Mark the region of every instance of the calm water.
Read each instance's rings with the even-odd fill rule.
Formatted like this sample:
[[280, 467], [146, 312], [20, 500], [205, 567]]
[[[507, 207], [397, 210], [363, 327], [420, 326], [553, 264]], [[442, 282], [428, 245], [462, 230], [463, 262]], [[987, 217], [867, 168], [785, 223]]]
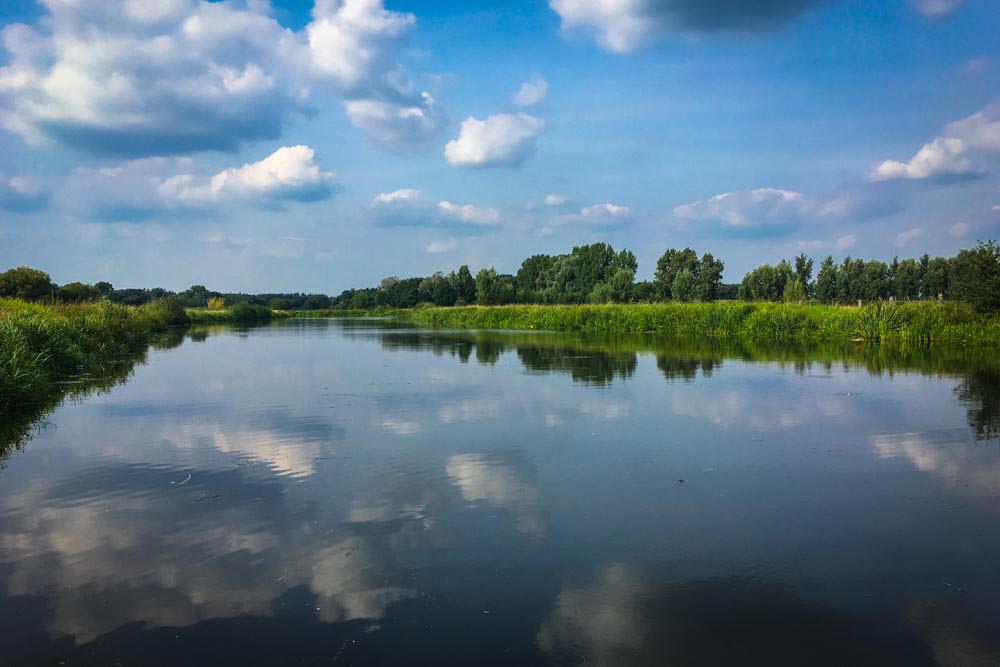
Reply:
[[1000, 665], [1000, 360], [914, 350], [762, 350], [631, 337], [415, 331], [383, 321], [289, 321], [259, 329], [194, 331], [175, 349], [154, 350], [130, 380], [107, 393], [62, 405], [24, 449], [10, 453], [0, 477], [0, 662], [13, 665], [314, 665]]

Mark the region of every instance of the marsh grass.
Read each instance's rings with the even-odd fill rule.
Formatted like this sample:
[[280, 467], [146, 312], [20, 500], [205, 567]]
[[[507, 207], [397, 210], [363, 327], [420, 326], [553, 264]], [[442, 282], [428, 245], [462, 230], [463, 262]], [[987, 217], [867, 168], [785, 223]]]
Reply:
[[0, 418], [5, 419], [10, 411], [33, 405], [44, 405], [54, 396], [62, 393], [58, 382], [72, 375], [84, 373], [106, 373], [108, 366], [133, 358], [143, 353], [154, 336], [167, 330], [168, 326], [187, 322], [182, 310], [175, 303], [159, 302], [136, 308], [116, 305], [107, 302], [79, 305], [41, 305], [0, 298]]
[[708, 336], [746, 340], [803, 341], [890, 341], [995, 345], [1000, 344], [1000, 315], [979, 315], [963, 303], [940, 303], [878, 304], [860, 308], [854, 307], [766, 303], [716, 302], [712, 303], [687, 303], [559, 306], [521, 305], [486, 307], [431, 308], [400, 311], [395, 316], [418, 325], [454, 328], [573, 331], [595, 331], [622, 333], [657, 333], [675, 336]]

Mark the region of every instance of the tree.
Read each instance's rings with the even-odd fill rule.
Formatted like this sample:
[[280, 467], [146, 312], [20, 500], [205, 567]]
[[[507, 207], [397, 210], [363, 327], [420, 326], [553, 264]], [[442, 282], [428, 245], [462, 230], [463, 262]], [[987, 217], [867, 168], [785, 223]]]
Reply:
[[104, 281], [100, 281], [96, 283], [95, 282], [94, 287], [99, 290], [101, 294], [105, 296], [109, 296], [114, 290], [113, 285], [109, 282]]
[[953, 289], [955, 296], [966, 301], [980, 312], [993, 312], [1000, 311], [1000, 245], [991, 240], [985, 243], [979, 242], [977, 248], [969, 250], [963, 250], [958, 253], [955, 263], [955, 275]]
[[431, 296], [432, 302], [437, 306], [449, 307], [455, 305], [457, 298], [457, 293], [448, 280], [444, 280], [437, 283], [434, 287]]
[[[270, 300], [269, 306], [271, 310], [288, 310], [290, 307], [289, 301], [287, 299], [279, 298], [274, 298]], [[209, 302], [213, 300], [210, 298]]]
[[23, 266], [10, 269], [0, 274], [0, 296], [30, 301], [34, 301], [53, 296], [57, 286], [51, 281], [49, 274], [42, 271]]
[[744, 300], [765, 301], [778, 301], [782, 299], [785, 287], [794, 275], [791, 266], [786, 260], [782, 260], [777, 266], [765, 264], [753, 270], [746, 275], [741, 283], [739, 290], [739, 298]]
[[69, 303], [77, 303], [95, 301], [101, 298], [102, 294], [96, 287], [78, 282], [71, 282], [60, 287], [57, 293], [57, 298], [61, 301]]
[[832, 256], [828, 256], [821, 262], [821, 266], [817, 276], [814, 288], [815, 297], [822, 303], [830, 303], [836, 301], [838, 288], [837, 284], [838, 272], [838, 268], [834, 262]]
[[476, 294], [477, 302], [482, 305], [500, 305], [513, 302], [515, 292], [515, 285], [514, 276], [507, 274], [498, 274], [492, 267], [488, 269], [481, 269], [476, 275]]
[[[948, 280], [949, 268], [947, 259], [941, 257], [937, 257], [927, 261], [923, 273], [921, 284], [921, 292], [924, 299], [936, 299], [940, 294], [943, 298], [948, 296]], [[921, 262], [923, 266], [923, 256]]]
[[667, 299], [671, 298], [673, 282], [678, 272], [686, 269], [694, 276], [698, 270], [698, 258], [696, 252], [689, 247], [682, 250], [669, 249], [658, 259], [653, 282], [658, 288], [661, 298]]
[[808, 258], [803, 252], [794, 259], [794, 268], [796, 276], [803, 289], [806, 298], [813, 295], [813, 285], [812, 281], [813, 265], [813, 260]]
[[783, 290], [783, 300], [787, 303], [798, 303], [804, 300], [806, 296], [804, 287], [799, 277], [798, 272], [788, 278]]
[[475, 303], [477, 291], [476, 283], [467, 265], [462, 265], [451, 280], [457, 296], [457, 301], [461, 301], [464, 304], [470, 304]]
[[908, 258], [899, 262], [894, 271], [893, 283], [894, 295], [897, 299], [903, 299], [914, 300], [919, 298], [920, 290], [920, 267], [916, 260]]
[[690, 301], [694, 295], [695, 279], [694, 275], [689, 269], [685, 268], [677, 272], [671, 287], [671, 295], [674, 300], [684, 302]]
[[693, 294], [693, 299], [702, 302], [714, 301], [719, 298], [719, 294], [724, 266], [722, 260], [716, 260], [712, 254], [706, 252], [698, 263]]

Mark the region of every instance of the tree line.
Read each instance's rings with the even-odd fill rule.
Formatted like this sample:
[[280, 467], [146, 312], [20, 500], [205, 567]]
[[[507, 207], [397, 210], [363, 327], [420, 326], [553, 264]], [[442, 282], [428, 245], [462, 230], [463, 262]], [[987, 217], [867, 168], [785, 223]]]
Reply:
[[848, 256], [837, 264], [830, 255], [823, 259], [813, 279], [814, 262], [803, 253], [795, 258], [793, 263], [783, 260], [774, 266], [764, 264], [747, 273], [738, 287], [738, 298], [745, 300], [800, 302], [811, 300], [826, 304], [850, 304], [883, 300], [958, 300], [967, 302], [980, 311], [1000, 311], [1000, 245], [993, 241], [979, 243], [976, 248], [960, 250], [955, 257], [930, 257], [927, 253], [916, 259], [894, 257], [891, 263], [874, 259], [866, 261]]
[[638, 263], [633, 252], [598, 243], [574, 247], [569, 253], [556, 255], [538, 254], [525, 258], [515, 274], [499, 273], [493, 268], [482, 268], [474, 275], [466, 264], [446, 275], [442, 271], [426, 277], [387, 277], [376, 287], [344, 290], [340, 295], [293, 293], [250, 294], [214, 292], [199, 284], [179, 293], [156, 287], [117, 289], [109, 282], [54, 284], [43, 271], [20, 266], [0, 274], [0, 296], [36, 301], [82, 302], [103, 299], [126, 305], [139, 305], [171, 297], [186, 307], [199, 308], [247, 304], [279, 310], [369, 310], [383, 308], [404, 309], [426, 304], [437, 306], [527, 304], [561, 304], [731, 300], [805, 302], [844, 304], [882, 300], [963, 300], [982, 311], [1000, 311], [1000, 246], [992, 240], [949, 257], [894, 258], [891, 263], [848, 257], [837, 264], [830, 255], [823, 259], [814, 274], [814, 260], [803, 254], [775, 265], [764, 264], [747, 273], [739, 284], [722, 283], [724, 263], [709, 253], [699, 254], [691, 248], [667, 249], [657, 261], [652, 281], [635, 281]]

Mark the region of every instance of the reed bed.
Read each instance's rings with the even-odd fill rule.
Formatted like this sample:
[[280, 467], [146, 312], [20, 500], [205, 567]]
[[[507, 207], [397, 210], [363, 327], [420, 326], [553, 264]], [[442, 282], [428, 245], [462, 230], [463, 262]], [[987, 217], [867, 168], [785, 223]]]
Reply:
[[656, 333], [674, 336], [708, 336], [749, 340], [846, 342], [851, 341], [895, 341], [973, 345], [1000, 345], [1000, 314], [981, 315], [962, 303], [938, 303], [874, 304], [862, 307], [734, 302], [646, 304], [554, 306], [528, 305], [415, 309], [396, 313], [397, 317], [419, 325], [450, 328], [572, 331], [626, 333]]

